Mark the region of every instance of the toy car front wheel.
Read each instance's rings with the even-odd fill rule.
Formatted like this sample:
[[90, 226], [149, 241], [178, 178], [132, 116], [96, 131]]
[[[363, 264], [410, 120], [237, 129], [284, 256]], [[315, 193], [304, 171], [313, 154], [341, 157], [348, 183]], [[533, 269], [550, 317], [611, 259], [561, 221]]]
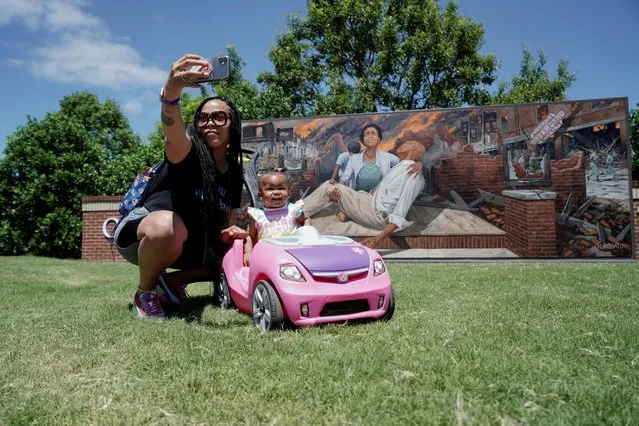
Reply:
[[395, 300], [394, 291], [391, 289], [390, 297], [388, 307], [386, 311], [382, 317], [380, 319], [384, 321], [389, 321], [393, 316], [395, 308]]
[[256, 286], [253, 292], [252, 303], [252, 315], [254, 324], [263, 332], [269, 331], [282, 325], [283, 321], [283, 310], [278, 296], [271, 284], [265, 281], [259, 281]]

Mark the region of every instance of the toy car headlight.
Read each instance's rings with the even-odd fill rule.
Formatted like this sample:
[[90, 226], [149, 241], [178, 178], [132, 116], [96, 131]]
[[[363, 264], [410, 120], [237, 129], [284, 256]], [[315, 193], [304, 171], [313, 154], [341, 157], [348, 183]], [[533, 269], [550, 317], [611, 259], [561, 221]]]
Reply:
[[279, 271], [281, 278], [291, 281], [302, 282], [307, 282], [303, 276], [299, 270], [295, 265], [280, 265]]
[[374, 268], [374, 276], [377, 276], [385, 272], [386, 270], [385, 266], [382, 260], [380, 259], [374, 260], [374, 264], [373, 262]]

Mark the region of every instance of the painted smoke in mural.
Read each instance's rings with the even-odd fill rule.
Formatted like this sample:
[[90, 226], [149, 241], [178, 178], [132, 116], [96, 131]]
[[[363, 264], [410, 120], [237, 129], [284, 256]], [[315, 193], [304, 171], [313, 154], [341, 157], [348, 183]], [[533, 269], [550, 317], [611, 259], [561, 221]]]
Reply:
[[[258, 174], [278, 168], [284, 169], [291, 180], [291, 199], [306, 198], [332, 175], [338, 155], [346, 151], [349, 144], [360, 141], [363, 126], [372, 122], [382, 129], [382, 137], [377, 149], [395, 154], [404, 143], [413, 141], [422, 145], [425, 153], [421, 158], [424, 187], [414, 200], [405, 217], [411, 225], [394, 233], [380, 247], [390, 249], [429, 248], [458, 248], [503, 249], [498, 256], [550, 257], [630, 257], [632, 250], [629, 179], [627, 99], [600, 100], [437, 110], [368, 114], [245, 122], [243, 126], [243, 146], [257, 152]], [[515, 220], [506, 209], [504, 191], [538, 190], [555, 194], [553, 222], [548, 225], [555, 237], [551, 251], [540, 255], [509, 245], [508, 224]], [[361, 240], [381, 233], [355, 220], [340, 221], [337, 217], [339, 206], [328, 203], [325, 208], [313, 215], [313, 224], [323, 233], [349, 236]]]

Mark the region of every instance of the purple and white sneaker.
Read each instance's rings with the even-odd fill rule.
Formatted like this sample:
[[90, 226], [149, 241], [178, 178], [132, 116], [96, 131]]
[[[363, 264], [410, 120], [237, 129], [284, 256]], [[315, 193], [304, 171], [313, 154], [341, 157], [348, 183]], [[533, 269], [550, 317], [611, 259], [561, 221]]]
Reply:
[[168, 318], [163, 308], [161, 303], [163, 299], [156, 291], [144, 292], [137, 291], [134, 298], [134, 303], [139, 317], [145, 319], [149, 318], [166, 319]]

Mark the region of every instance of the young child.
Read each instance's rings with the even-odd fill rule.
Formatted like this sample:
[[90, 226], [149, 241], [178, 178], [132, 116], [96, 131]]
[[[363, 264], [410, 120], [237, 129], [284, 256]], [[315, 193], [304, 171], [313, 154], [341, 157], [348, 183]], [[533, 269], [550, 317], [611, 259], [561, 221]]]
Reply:
[[311, 220], [303, 214], [303, 201], [299, 200], [295, 203], [289, 203], [289, 187], [288, 180], [284, 174], [277, 172], [272, 172], [261, 176], [258, 195], [263, 199], [264, 209], [248, 207], [249, 221], [249, 234], [245, 241], [244, 264], [249, 265], [253, 247], [260, 239], [281, 236], [292, 235], [299, 226], [311, 224]]

